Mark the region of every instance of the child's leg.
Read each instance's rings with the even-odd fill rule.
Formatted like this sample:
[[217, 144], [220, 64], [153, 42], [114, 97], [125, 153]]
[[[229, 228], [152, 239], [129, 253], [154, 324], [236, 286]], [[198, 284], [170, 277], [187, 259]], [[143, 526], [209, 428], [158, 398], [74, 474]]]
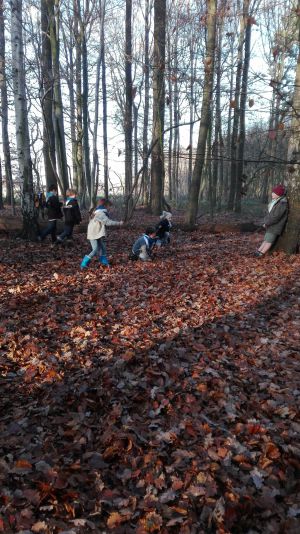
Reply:
[[98, 240], [99, 248], [99, 256], [107, 256], [107, 252], [106, 245], [105, 237], [103, 237]]
[[91, 260], [97, 254], [99, 250], [99, 246], [98, 241], [97, 239], [93, 240], [89, 240], [92, 248], [92, 250], [88, 255], [88, 256]]
[[74, 225], [70, 224], [65, 224], [63, 232], [58, 236], [58, 240], [61, 241], [65, 241], [63, 240], [72, 236], [72, 234]]

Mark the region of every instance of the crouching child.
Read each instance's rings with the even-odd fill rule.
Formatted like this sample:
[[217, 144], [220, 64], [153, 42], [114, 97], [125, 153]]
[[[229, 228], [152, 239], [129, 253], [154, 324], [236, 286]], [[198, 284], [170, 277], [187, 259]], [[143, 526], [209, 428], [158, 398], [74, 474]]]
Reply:
[[172, 216], [171, 212], [163, 211], [161, 216], [160, 217], [160, 221], [156, 227], [157, 244], [158, 246], [165, 245], [170, 243], [170, 232], [172, 225], [171, 221], [172, 217]]
[[147, 227], [145, 233], [137, 239], [133, 245], [131, 254], [129, 255], [129, 259], [133, 260], [152, 261], [152, 251], [154, 246], [156, 242], [156, 232], [155, 228], [151, 227]]
[[81, 268], [87, 268], [91, 260], [94, 256], [98, 255], [100, 264], [105, 266], [109, 266], [109, 262], [107, 257], [106, 242], [105, 240], [106, 236], [106, 226], [119, 226], [123, 224], [123, 221], [115, 221], [109, 218], [106, 206], [112, 205], [108, 200], [106, 204], [102, 198], [97, 202], [97, 207], [90, 212], [90, 219], [87, 231], [87, 238], [90, 242], [92, 250], [88, 255], [85, 255], [81, 263]]

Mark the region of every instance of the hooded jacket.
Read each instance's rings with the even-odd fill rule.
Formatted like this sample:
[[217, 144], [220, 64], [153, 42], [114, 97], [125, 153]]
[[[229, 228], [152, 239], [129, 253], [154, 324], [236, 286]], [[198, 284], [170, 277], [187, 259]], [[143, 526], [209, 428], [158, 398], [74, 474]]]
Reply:
[[99, 239], [106, 236], [106, 226], [120, 226], [121, 223], [119, 221], [115, 221], [109, 218], [106, 212], [106, 210], [102, 209], [96, 209], [88, 225], [87, 234], [87, 239], [92, 240]]

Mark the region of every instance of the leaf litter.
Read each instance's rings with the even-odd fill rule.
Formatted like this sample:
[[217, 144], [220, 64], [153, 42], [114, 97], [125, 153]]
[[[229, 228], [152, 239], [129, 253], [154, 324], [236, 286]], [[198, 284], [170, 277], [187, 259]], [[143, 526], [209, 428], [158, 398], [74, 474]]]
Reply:
[[129, 263], [123, 246], [130, 248], [136, 229], [132, 227], [110, 234], [109, 249], [115, 262], [110, 270], [101, 269], [95, 262], [88, 271], [80, 272], [78, 266], [86, 245], [83, 236], [77, 235], [74, 248], [51, 249], [46, 246], [2, 240], [2, 247], [6, 260], [1, 265], [1, 329], [0, 518], [0, 532], [11, 533], [156, 533], [294, 533], [300, 530], [300, 502], [299, 483], [300, 451], [299, 436], [300, 258], [277, 254], [258, 260], [250, 256], [258, 236], [186, 234], [176, 229], [171, 249], [159, 250], [152, 264]]

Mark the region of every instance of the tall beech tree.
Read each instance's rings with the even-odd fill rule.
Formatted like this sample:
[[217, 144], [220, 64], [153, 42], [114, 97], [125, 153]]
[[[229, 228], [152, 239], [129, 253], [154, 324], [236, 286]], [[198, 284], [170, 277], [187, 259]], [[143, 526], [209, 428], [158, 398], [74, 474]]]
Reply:
[[14, 213], [14, 197], [12, 173], [11, 160], [11, 153], [8, 130], [8, 98], [6, 72], [6, 54], [5, 37], [4, 14], [4, 9], [3, 0], [0, 0], [0, 86], [1, 108], [2, 137], [4, 160], [4, 168], [6, 179], [6, 187], [7, 191], [6, 198], [7, 201], [11, 206]]
[[11, 38], [12, 60], [12, 72], [15, 115], [17, 155], [18, 162], [19, 178], [22, 185], [22, 190], [21, 203], [23, 218], [23, 230], [22, 234], [24, 238], [35, 238], [37, 231], [37, 215], [34, 203], [33, 186], [32, 163], [30, 151], [30, 142], [28, 120], [24, 59], [22, 11], [23, 9], [22, 0], [11, 0]]
[[154, 0], [154, 39], [153, 62], [153, 115], [152, 144], [153, 146], [151, 164], [151, 210], [153, 214], [159, 215], [162, 211], [163, 203], [164, 177], [164, 121], [165, 99], [165, 55], [166, 33], [166, 0]]
[[199, 195], [200, 187], [205, 158], [206, 145], [208, 132], [210, 125], [212, 101], [212, 97], [214, 73], [214, 59], [216, 39], [216, 0], [207, 0], [207, 36], [205, 60], [204, 59], [205, 71], [201, 112], [201, 118], [198, 137], [197, 150], [189, 195], [189, 202], [185, 220], [186, 224], [190, 229], [195, 226], [198, 211]]

